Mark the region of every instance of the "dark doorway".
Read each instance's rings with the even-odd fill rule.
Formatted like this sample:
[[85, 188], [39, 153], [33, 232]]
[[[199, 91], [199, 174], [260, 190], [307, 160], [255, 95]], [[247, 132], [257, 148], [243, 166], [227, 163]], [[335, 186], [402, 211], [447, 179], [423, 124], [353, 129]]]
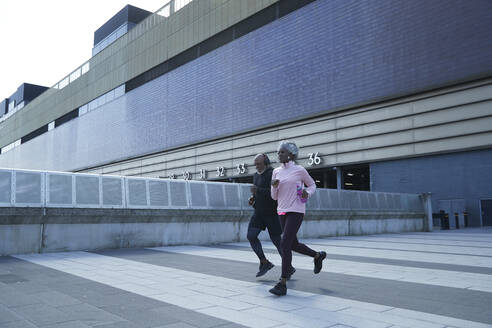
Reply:
[[353, 190], [357, 190], [370, 191], [370, 176], [369, 165], [365, 164], [366, 165], [348, 166], [343, 167], [342, 176], [343, 174], [343, 182], [342, 189]]
[[481, 210], [482, 224], [484, 226], [492, 226], [492, 199], [489, 199], [485, 200], [481, 200], [480, 206]]
[[336, 169], [332, 168], [324, 168], [322, 169], [314, 169], [308, 170], [309, 173], [311, 177], [315, 180], [317, 189], [318, 188], [327, 188], [336, 189], [337, 187], [337, 176]]

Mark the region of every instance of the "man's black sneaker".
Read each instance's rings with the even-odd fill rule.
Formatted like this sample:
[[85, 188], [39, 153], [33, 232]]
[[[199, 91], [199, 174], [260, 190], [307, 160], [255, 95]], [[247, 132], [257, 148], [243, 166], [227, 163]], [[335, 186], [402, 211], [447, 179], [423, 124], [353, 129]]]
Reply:
[[314, 259], [314, 273], [317, 274], [321, 271], [322, 267], [322, 263], [323, 261], [326, 257], [326, 252], [322, 251], [320, 252], [319, 253], [319, 257]]
[[269, 290], [269, 292], [275, 295], [280, 296], [286, 295], [287, 291], [287, 289], [286, 285], [279, 282], [273, 288]]
[[262, 276], [268, 272], [268, 271], [274, 267], [274, 264], [268, 261], [269, 262], [261, 263], [260, 262], [259, 270], [256, 275], [256, 277], [258, 277]]
[[292, 276], [296, 271], [296, 270], [295, 268], [291, 266], [290, 270], [289, 275], [287, 278], [287, 280], [290, 280]]

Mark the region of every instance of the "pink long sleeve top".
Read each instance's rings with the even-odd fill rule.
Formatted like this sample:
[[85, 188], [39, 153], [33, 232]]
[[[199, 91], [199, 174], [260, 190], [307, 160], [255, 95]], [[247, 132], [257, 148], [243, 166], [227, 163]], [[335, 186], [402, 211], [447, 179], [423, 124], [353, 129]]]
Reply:
[[305, 213], [306, 204], [302, 202], [298, 193], [298, 188], [305, 189], [310, 197], [315, 192], [316, 188], [315, 182], [303, 166], [296, 165], [292, 160], [291, 162], [281, 164], [281, 167], [274, 169], [271, 180], [278, 179], [279, 183], [277, 187], [271, 187], [271, 195], [273, 199], [278, 201], [277, 211], [279, 214], [289, 212]]

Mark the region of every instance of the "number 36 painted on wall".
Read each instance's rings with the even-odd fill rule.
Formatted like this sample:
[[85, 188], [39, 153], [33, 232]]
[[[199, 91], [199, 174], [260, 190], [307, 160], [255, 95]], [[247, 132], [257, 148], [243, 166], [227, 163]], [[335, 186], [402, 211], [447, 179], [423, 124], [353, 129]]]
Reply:
[[309, 166], [318, 165], [321, 163], [321, 158], [319, 156], [319, 152], [315, 152], [317, 153], [309, 153], [308, 156], [309, 156], [308, 160], [308, 164]]

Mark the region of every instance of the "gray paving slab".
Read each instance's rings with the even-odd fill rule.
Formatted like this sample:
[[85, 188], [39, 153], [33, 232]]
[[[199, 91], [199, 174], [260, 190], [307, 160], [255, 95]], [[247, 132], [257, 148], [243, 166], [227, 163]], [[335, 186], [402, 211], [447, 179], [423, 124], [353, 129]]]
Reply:
[[35, 304], [31, 305], [20, 306], [12, 309], [18, 316], [31, 322], [39, 326], [54, 324], [60, 323], [72, 320], [70, 316], [54, 307], [43, 304]]
[[92, 305], [84, 303], [77, 304], [64, 306], [58, 306], [57, 309], [62, 312], [66, 314], [73, 320], [77, 320], [87, 325], [91, 326], [95, 326], [103, 324], [110, 324], [122, 321], [124, 321], [122, 317], [113, 314], [106, 311], [100, 309]]
[[19, 292], [14, 289], [9, 289], [8, 291], [2, 292], [0, 290], [0, 304], [4, 305], [8, 308], [28, 305], [39, 304], [43, 302], [39, 299]]
[[57, 291], [50, 291], [37, 293], [31, 295], [33, 299], [36, 299], [45, 304], [55, 307], [66, 306], [78, 304], [82, 303], [81, 301], [75, 298], [59, 292]]
[[5, 323], [0, 324], [0, 327], [5, 328], [35, 328], [39, 327], [31, 323], [26, 320], [19, 320], [21, 321], [17, 321]]

